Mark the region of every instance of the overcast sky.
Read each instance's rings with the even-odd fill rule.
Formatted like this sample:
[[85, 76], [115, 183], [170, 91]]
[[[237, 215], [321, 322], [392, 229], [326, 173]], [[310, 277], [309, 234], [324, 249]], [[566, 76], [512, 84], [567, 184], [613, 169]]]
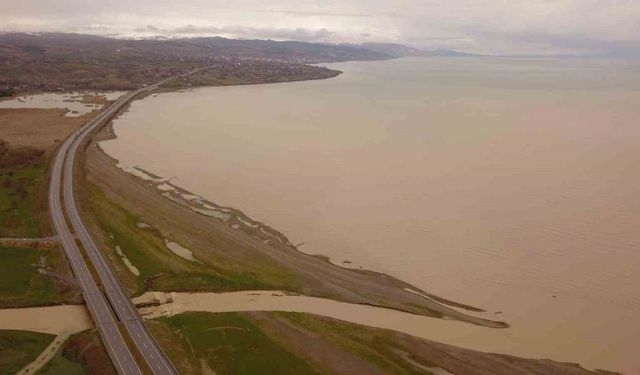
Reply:
[[126, 36], [194, 36], [215, 35], [237, 38], [287, 39], [326, 42], [398, 42], [421, 48], [448, 48], [472, 52], [499, 54], [629, 53], [640, 54], [640, 0], [335, 0], [317, 1], [295, 0], [182, 0], [47, 0], [33, 1], [0, 0], [0, 31], [66, 31], [106, 35], [115, 34]]

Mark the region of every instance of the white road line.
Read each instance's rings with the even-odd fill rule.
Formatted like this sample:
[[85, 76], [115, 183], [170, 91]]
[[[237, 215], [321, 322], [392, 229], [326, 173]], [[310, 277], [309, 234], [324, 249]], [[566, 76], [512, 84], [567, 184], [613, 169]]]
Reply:
[[[76, 152], [86, 136], [108, 119], [125, 105], [131, 99], [140, 93], [154, 89], [169, 79], [167, 79], [155, 84], [132, 92], [119, 99], [108, 109], [74, 133], [73, 137], [66, 140], [64, 144], [65, 148], [68, 152], [68, 157], [64, 166], [64, 200], [71, 222], [91, 261], [96, 268], [100, 280], [106, 291], [107, 296], [111, 301], [117, 316], [124, 322], [127, 330], [131, 333], [135, 330], [138, 340], [132, 340], [149, 365], [153, 369], [151, 360], [155, 360], [155, 351], [166, 370], [164, 372], [159, 363], [154, 363], [160, 372], [152, 371], [157, 374], [177, 374], [177, 372], [165, 354], [147, 329], [134, 306], [124, 293], [121, 286], [109, 267], [90, 234], [84, 225], [77, 209], [73, 189], [73, 170]], [[107, 314], [108, 320], [113, 320], [102, 294], [95, 297], [105, 308], [102, 315]], [[59, 195], [61, 181], [52, 179], [52, 187], [55, 186], [57, 190], [57, 208], [61, 211]], [[148, 343], [152, 346], [153, 352], [141, 350], [138, 341], [141, 341], [146, 348]], [[56, 159], [56, 169], [58, 176], [62, 173], [61, 159]], [[86, 266], [81, 256], [73, 254], [77, 261]], [[86, 270], [84, 276], [93, 281], [91, 274]], [[118, 329], [118, 336], [122, 337]], [[75, 244], [75, 239], [71, 241]], [[126, 351], [130, 353], [125, 346]]]

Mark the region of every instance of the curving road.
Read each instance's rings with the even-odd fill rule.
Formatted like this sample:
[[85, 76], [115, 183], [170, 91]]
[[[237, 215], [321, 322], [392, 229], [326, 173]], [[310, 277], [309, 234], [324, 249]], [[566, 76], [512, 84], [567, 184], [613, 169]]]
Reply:
[[[78, 237], [97, 272], [98, 278], [117, 317], [124, 325], [130, 337], [153, 373], [158, 375], [179, 374], [150, 333], [136, 309], [111, 270], [95, 242], [83, 223], [74, 198], [73, 171], [77, 152], [83, 142], [92, 131], [105, 124], [120, 110], [139, 94], [155, 89], [172, 77], [157, 83], [128, 93], [117, 100], [99, 115], [67, 138], [57, 151], [52, 170], [49, 195], [50, 213], [55, 228], [83, 292], [83, 296], [115, 368], [121, 374], [142, 374], [141, 370], [125, 342], [105, 297], [96, 283], [75, 241], [64, 215], [61, 196], [62, 178], [64, 171], [64, 202], [69, 219]], [[192, 74], [195, 70], [183, 75]]]
[[107, 351], [115, 367], [119, 374], [142, 374], [140, 369], [129, 349], [126, 345], [104, 296], [98, 287], [85, 262], [65, 219], [62, 209], [60, 192], [61, 188], [61, 177], [65, 154], [71, 143], [72, 138], [68, 138], [60, 147], [55, 157], [50, 181], [49, 202], [51, 218], [55, 229], [59, 237], [76, 278], [81, 287], [84, 300], [103, 341]]

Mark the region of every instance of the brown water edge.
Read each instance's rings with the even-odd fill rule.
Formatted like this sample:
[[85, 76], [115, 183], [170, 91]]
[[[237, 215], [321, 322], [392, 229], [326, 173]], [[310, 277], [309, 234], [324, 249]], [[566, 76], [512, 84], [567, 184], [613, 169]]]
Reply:
[[[474, 335], [474, 331], [479, 331], [489, 339], [489, 346], [470, 345], [470, 348], [483, 352], [499, 352], [523, 357], [517, 346], [513, 346], [510, 337], [499, 334], [504, 331], [462, 323], [457, 321], [437, 319], [386, 308], [339, 302], [327, 299], [295, 295], [278, 291], [245, 291], [225, 293], [182, 293], [150, 292], [134, 298], [134, 302], [145, 320], [150, 320], [162, 316], [170, 316], [187, 312], [209, 312], [213, 313], [236, 312], [277, 311], [307, 313], [331, 318], [376, 328], [389, 329], [416, 337], [457, 346], [464, 342], [464, 337]], [[57, 335], [51, 345], [45, 349], [37, 359], [26, 367], [30, 373], [46, 364], [69, 335], [89, 329], [93, 326], [83, 305], [39, 307], [9, 310], [0, 310], [0, 329], [10, 329], [31, 330]], [[491, 356], [474, 356], [474, 363], [485, 363]], [[544, 369], [551, 365], [547, 360], [541, 360], [537, 366]], [[553, 373], [574, 373], [570, 365], [560, 372], [556, 369]], [[529, 357], [546, 358], [545, 354], [528, 353]], [[455, 348], [448, 348], [455, 356]], [[17, 313], [23, 319], [15, 319]], [[498, 334], [498, 339], [491, 338]]]
[[[372, 287], [372, 295], [386, 296], [387, 302], [372, 302], [376, 300], [356, 298], [361, 304], [429, 315], [437, 314], [469, 323], [494, 328], [505, 328], [509, 326], [506, 322], [473, 316], [450, 307], [473, 311], [483, 311], [480, 309], [437, 297], [431, 298], [429, 294], [392, 276], [373, 271], [361, 269], [349, 269], [333, 264], [324, 256], [313, 256], [299, 251], [280, 233], [268, 227], [264, 227], [234, 208], [223, 208], [201, 198], [195, 200], [197, 196], [172, 184], [166, 179], [156, 175], [150, 174], [139, 168], [130, 169], [128, 174], [116, 166], [117, 161], [106, 154], [96, 145], [90, 148], [90, 163], [93, 168], [99, 165], [100, 177], [114, 184], [114, 175], [126, 178], [117, 183], [119, 193], [132, 190], [133, 185], [123, 184], [124, 181], [134, 180], [136, 185], [144, 185], [144, 196], [156, 195], [170, 206], [177, 205], [188, 209], [192, 215], [206, 217], [219, 222], [233, 231], [244, 234], [270, 249], [275, 251], [280, 245], [292, 249], [299, 258], [311, 257], [332, 268], [345, 272], [342, 276], [348, 276], [352, 272], [371, 277], [374, 282], [365, 288]], [[114, 137], [112, 131], [108, 125], [98, 136], [99, 139]], [[353, 297], [338, 295], [336, 298], [354, 302]], [[226, 216], [211, 214], [214, 210], [221, 210]], [[153, 227], [146, 223], [146, 217], [144, 213], [140, 218], [144, 221], [144, 227]], [[136, 205], [148, 206], [140, 199], [136, 199]], [[407, 293], [416, 301], [406, 303]], [[317, 273], [318, 269], [310, 268], [310, 273]], [[326, 281], [331, 281], [333, 276], [327, 275]], [[194, 205], [192, 201], [201, 202]], [[206, 207], [206, 211], [199, 208]], [[293, 266], [300, 267], [300, 263]], [[353, 282], [359, 281], [356, 277]], [[274, 251], [273, 255], [279, 254]]]
[[[243, 232], [254, 238], [267, 244], [276, 241], [297, 251], [299, 246], [293, 243], [282, 233], [263, 222], [255, 220], [237, 208], [219, 205], [170, 182], [170, 180], [154, 174], [139, 167], [121, 169], [151, 184], [161, 192], [162, 196], [177, 204], [188, 208], [198, 214], [220, 220], [226, 223], [232, 228]], [[483, 309], [434, 295], [409, 284], [405, 290], [442, 304], [472, 312], [486, 312]], [[346, 267], [345, 263], [337, 264], [328, 257], [321, 254], [312, 255], [332, 264], [337, 267], [363, 273], [380, 274], [387, 278], [392, 279], [391, 275], [381, 273], [371, 270], [367, 270], [362, 267]], [[505, 328], [509, 325], [505, 322], [506, 326], [493, 328]]]
[[[498, 330], [472, 325], [449, 319], [445, 320], [423, 316], [386, 308], [346, 303], [322, 298], [294, 295], [280, 291], [251, 291], [220, 293], [206, 293], [154, 292], [150, 291], [133, 299], [141, 314], [146, 319], [153, 319], [163, 316], [171, 316], [187, 312], [204, 312], [219, 313], [232, 312], [273, 311], [292, 312], [313, 314], [376, 328], [392, 330], [436, 342], [479, 351], [485, 353], [497, 353], [535, 359], [548, 359], [567, 362], [566, 356], [552, 356], [541, 342], [537, 347], [523, 346], [518, 337], [508, 334], [509, 330]], [[575, 362], [592, 370], [603, 366], [587, 361]], [[479, 341], [472, 338], [483, 337], [484, 341]]]
[[[168, 310], [163, 310], [163, 306], [145, 306], [142, 310], [148, 320], [167, 313], [172, 314], [187, 311], [227, 312], [232, 311], [280, 311], [303, 312], [326, 316], [378, 328], [390, 329], [439, 342], [484, 352], [501, 353], [530, 358], [549, 358], [559, 361], [571, 361], [591, 369], [602, 368], [620, 369], [617, 360], [603, 360], [596, 355], [585, 359], [580, 343], [590, 338], [574, 334], [575, 328], [574, 316], [566, 315], [566, 311], [575, 311], [574, 306], [585, 302], [565, 296], [560, 300], [555, 300], [554, 310], [540, 310], [538, 317], [519, 319], [520, 323], [527, 320], [527, 326], [518, 325], [514, 333], [496, 334], [490, 329], [458, 322], [452, 319], [435, 319], [384, 306], [363, 303], [355, 304], [314, 297], [284, 294], [287, 298], [281, 300], [282, 292], [249, 291], [233, 293], [170, 293], [178, 297], [169, 304]], [[221, 206], [176, 185], [167, 179], [138, 167], [131, 170], [116, 169], [151, 187], [155, 194], [203, 216], [221, 221], [236, 231], [245, 231], [250, 236], [261, 241], [272, 240], [296, 248], [283, 234], [233, 208]], [[567, 318], [561, 327], [556, 327], [555, 332], [562, 340], [549, 341], [551, 336], [545, 336], [547, 328], [535, 319], [545, 315], [550, 319]], [[477, 308], [442, 299], [407, 284], [407, 289], [438, 301], [446, 301], [448, 305], [472, 311], [485, 311]], [[619, 311], [613, 306], [591, 306], [587, 304], [583, 307], [604, 316], [614, 313], [622, 319], [628, 312]], [[519, 301], [529, 307], [537, 303], [539, 299], [527, 300], [521, 296], [505, 298]], [[606, 329], [612, 321], [594, 322], [594, 330]], [[147, 293], [135, 301], [144, 305], [151, 294]], [[540, 336], [522, 335], [522, 328], [527, 332], [539, 332]], [[118, 162], [99, 150], [99, 152], [114, 165]], [[379, 272], [354, 269], [358, 272], [377, 274]], [[612, 350], [603, 349], [603, 353], [608, 356], [612, 354]], [[625, 374], [636, 374], [635, 369], [627, 370]], [[486, 317], [497, 316], [492, 312], [486, 312]], [[113, 137], [113, 131], [107, 128], [106, 133]], [[388, 279], [401, 281], [385, 274]], [[328, 262], [328, 257], [318, 256]], [[618, 357], [626, 357], [623, 351]], [[267, 229], [260, 230], [263, 224]], [[337, 268], [343, 267], [332, 263]]]
[[[132, 175], [142, 181], [152, 184], [166, 198], [199, 214], [228, 222], [232, 228], [246, 233], [253, 238], [258, 239], [268, 244], [273, 240], [298, 251], [301, 244], [294, 244], [284, 234], [265, 223], [252, 218], [236, 207], [222, 206], [172, 183], [171, 177], [167, 178], [155, 174], [139, 166], [127, 167], [122, 167], [118, 160], [106, 153], [100, 143], [117, 139], [112, 120], [102, 129], [98, 133], [93, 141], [94, 147], [98, 148], [102, 154], [122, 171]], [[401, 286], [407, 291], [420, 296], [435, 303], [476, 313], [485, 312], [484, 309], [448, 299], [428, 292], [385, 273], [366, 269], [361, 266], [350, 266], [354, 263], [349, 261], [335, 262], [328, 256], [321, 254], [311, 254], [339, 268], [345, 268], [365, 274], [380, 275]], [[453, 312], [449, 315], [470, 323], [495, 328], [509, 328], [509, 322], [488, 318], [479, 318], [452, 310], [438, 311], [445, 314]], [[148, 97], [154, 98], [163, 93], [187, 93], [194, 88], [176, 88], [164, 87], [152, 92], [145, 93], [135, 100], [140, 101]], [[114, 120], [129, 113], [134, 102], [129, 102], [116, 116]], [[287, 81], [258, 84], [261, 85], [283, 85], [302, 81]], [[335, 77], [322, 78], [321, 80], [334, 78], [344, 72], [339, 71]], [[253, 86], [256, 84], [239, 84], [234, 86]], [[301, 251], [301, 254], [309, 254]]]
[[119, 139], [106, 150], [128, 166], [136, 165], [164, 176], [178, 176], [176, 184], [232, 207], [242, 207], [245, 212], [278, 228], [296, 243], [304, 242], [301, 251], [326, 253], [337, 265], [345, 261], [392, 275], [439, 295], [489, 310], [483, 316], [500, 317], [514, 324], [508, 331], [533, 347], [545, 343], [550, 354], [638, 372], [638, 359], [631, 348], [639, 347], [640, 335], [634, 315], [638, 314], [638, 224], [637, 174], [632, 173], [637, 162], [638, 69], [623, 63], [598, 60], [560, 62], [478, 59], [451, 60], [421, 59], [419, 71], [402, 61], [345, 64], [343, 75], [330, 81], [289, 85], [197, 90], [178, 98], [171, 94], [136, 103], [135, 109], [116, 122]]
[[[494, 319], [474, 316], [458, 309], [478, 312], [482, 309], [437, 297], [431, 298], [429, 293], [392, 276], [369, 270], [346, 268], [331, 263], [324, 256], [313, 256], [299, 251], [280, 232], [252, 219], [238, 210], [219, 206], [170, 183], [168, 179], [153, 174], [149, 174], [140, 168], [130, 168], [125, 171], [117, 166], [118, 161], [103, 152], [98, 143], [92, 143], [87, 150], [88, 156], [89, 174], [104, 191], [117, 191], [120, 197], [126, 196], [134, 205], [124, 207], [144, 221], [145, 226], [152, 222], [150, 215], [158, 211], [161, 217], [167, 217], [166, 207], [160, 207], [157, 197], [164, 201], [167, 206], [178, 206], [189, 210], [189, 216], [183, 216], [184, 222], [177, 223], [174, 215], [168, 224], [172, 226], [171, 232], [181, 232], [177, 224], [190, 226], [194, 225], [193, 216], [202, 216], [214, 221], [205, 225], [210, 231], [218, 225], [257, 241], [262, 247], [260, 251], [269, 254], [285, 264], [285, 271], [287, 265], [307, 273], [314, 279], [320, 279], [331, 287], [327, 289], [304, 285], [305, 294], [314, 295], [330, 296], [341, 300], [431, 316], [442, 316], [481, 326], [496, 328], [508, 328], [508, 323]], [[96, 135], [94, 141], [99, 142], [116, 137], [110, 123]], [[341, 285], [337, 287], [347, 292], [332, 292], [333, 283], [337, 281]], [[235, 233], [232, 240], [241, 246], [245, 240], [236, 238]], [[289, 254], [282, 258], [282, 247], [287, 247]], [[294, 263], [288, 265], [286, 259]], [[222, 218], [220, 214], [228, 215]], [[119, 201], [120, 205], [126, 201]], [[215, 211], [219, 214], [210, 214]]]

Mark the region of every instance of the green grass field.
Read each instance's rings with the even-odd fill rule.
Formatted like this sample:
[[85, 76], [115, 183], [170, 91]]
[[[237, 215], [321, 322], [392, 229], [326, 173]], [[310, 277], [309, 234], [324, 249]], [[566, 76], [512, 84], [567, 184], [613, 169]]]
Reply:
[[37, 374], [42, 375], [56, 375], [60, 374], [69, 375], [81, 375], [86, 374], [86, 372], [82, 365], [78, 362], [75, 362], [68, 359], [63, 355], [64, 344], [58, 351], [54, 357], [37, 372]]
[[38, 267], [46, 266], [47, 269], [64, 272], [60, 270], [66, 267], [64, 256], [59, 249], [4, 248], [0, 248], [0, 295], [0, 307], [21, 307], [43, 305], [64, 302], [73, 292], [72, 288], [57, 287], [52, 278], [39, 272]]
[[[335, 320], [323, 319], [310, 314], [296, 313], [274, 312], [273, 315], [283, 317], [293, 325], [314, 333], [341, 348], [348, 351], [390, 373], [407, 375], [415, 373], [416, 369], [391, 349], [399, 345], [391, 339], [387, 331], [377, 329]], [[416, 362], [420, 362], [427, 367], [434, 365], [416, 357]]]
[[0, 168], [0, 237], [37, 237], [42, 236], [47, 224], [46, 217], [47, 213], [46, 192], [47, 185], [45, 179], [46, 163], [41, 162], [36, 165], [22, 168]]
[[176, 348], [168, 353], [176, 363], [185, 362], [184, 357], [185, 352], [189, 355], [189, 363], [196, 369], [200, 369], [203, 361], [219, 375], [229, 374], [240, 375], [269, 374], [317, 374], [317, 372], [301, 359], [289, 352], [262, 332], [258, 327], [249, 320], [238, 314], [232, 313], [217, 314], [205, 313], [188, 313], [159, 319], [174, 335], [163, 334], [164, 340], [171, 339], [171, 346]]
[[[292, 277], [285, 272], [250, 265], [242, 266], [230, 264], [224, 258], [202, 264], [186, 260], [174, 254], [166, 248], [163, 236], [155, 229], [142, 229], [136, 226], [141, 220], [112, 202], [94, 185], [88, 184], [87, 195], [93, 216], [104, 234], [102, 239], [110, 250], [110, 260], [121, 263], [119, 276], [126, 286], [141, 293], [146, 290], [145, 279], [161, 274], [162, 276], [154, 279], [152, 289], [162, 291], [223, 291], [269, 289], [277, 289], [294, 284]], [[115, 245], [120, 246], [123, 252], [140, 272], [140, 276], [137, 277], [128, 271], [120, 257], [115, 254]]]
[[36, 359], [39, 354], [49, 345], [55, 336], [46, 334], [26, 331], [0, 330], [0, 374], [14, 374], [26, 365]]
[[[267, 314], [284, 323], [285, 327], [295, 328], [298, 333], [273, 333], [273, 326], [266, 325], [262, 318], [255, 318], [245, 313], [215, 313], [194, 312], [159, 318], [148, 323], [153, 333], [182, 374], [200, 374], [204, 362], [218, 374], [336, 374], [336, 368], [324, 364], [322, 356], [336, 354], [348, 369], [348, 362], [357, 369], [365, 370], [352, 362], [356, 359], [378, 368], [385, 373], [403, 375], [431, 373], [417, 368], [415, 363], [428, 367], [438, 366], [422, 358], [411, 354], [411, 348], [407, 348], [392, 332], [302, 313], [271, 312]], [[304, 342], [313, 343], [317, 338], [335, 348], [335, 353], [327, 352], [327, 347], [307, 347], [302, 349], [297, 346]], [[410, 362], [402, 354], [403, 350], [411, 357]]]

